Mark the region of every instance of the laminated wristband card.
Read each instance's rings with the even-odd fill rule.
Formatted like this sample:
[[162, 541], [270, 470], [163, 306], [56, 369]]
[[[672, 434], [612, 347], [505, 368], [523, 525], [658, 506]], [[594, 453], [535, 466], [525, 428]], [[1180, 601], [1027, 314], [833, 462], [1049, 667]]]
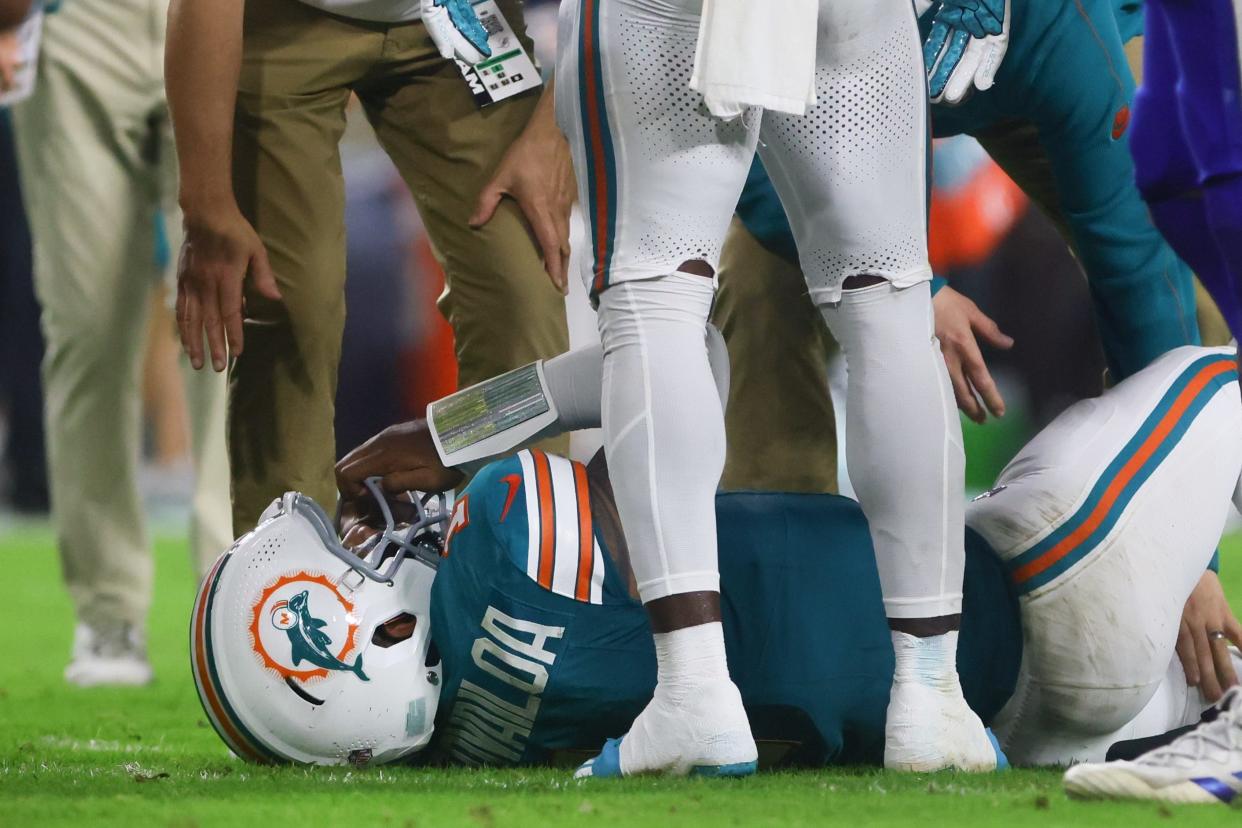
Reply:
[[459, 60], [457, 64], [473, 95], [477, 105], [485, 107], [542, 85], [542, 79], [534, 63], [494, 0], [483, 0], [472, 6], [488, 34], [492, 56], [472, 67]]
[[433, 438], [442, 460], [449, 466], [458, 466], [503, 453], [517, 447], [556, 420], [557, 412], [547, 393], [540, 363], [534, 363], [462, 390], [428, 406], [427, 418]]

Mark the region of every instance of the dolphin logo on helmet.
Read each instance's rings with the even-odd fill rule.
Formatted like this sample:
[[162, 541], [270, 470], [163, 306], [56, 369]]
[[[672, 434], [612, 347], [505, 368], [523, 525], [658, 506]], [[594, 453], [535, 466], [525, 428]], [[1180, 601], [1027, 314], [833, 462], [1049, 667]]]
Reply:
[[288, 609], [295, 613], [296, 621], [293, 625], [285, 630], [291, 645], [291, 659], [295, 667], [305, 660], [318, 667], [330, 670], [352, 672], [363, 681], [370, 681], [363, 671], [361, 653], [350, 666], [332, 655], [328, 648], [332, 643], [331, 638], [321, 629], [328, 623], [311, 615], [309, 608], [309, 590], [303, 590], [288, 600]]

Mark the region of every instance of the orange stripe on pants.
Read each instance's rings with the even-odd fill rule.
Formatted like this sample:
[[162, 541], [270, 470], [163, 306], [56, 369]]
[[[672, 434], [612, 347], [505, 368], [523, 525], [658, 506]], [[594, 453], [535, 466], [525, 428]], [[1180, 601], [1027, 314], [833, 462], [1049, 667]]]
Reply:
[[1132, 457], [1122, 468], [1106, 490], [1086, 521], [1073, 532], [1038, 558], [1015, 571], [1013, 581], [1019, 584], [1041, 573], [1068, 555], [1097, 529], [1104, 520], [1121, 493], [1172, 430], [1191, 403], [1210, 381], [1221, 374], [1234, 370], [1236, 365], [1226, 361], [1206, 365], [1180, 393], [1169, 410]]

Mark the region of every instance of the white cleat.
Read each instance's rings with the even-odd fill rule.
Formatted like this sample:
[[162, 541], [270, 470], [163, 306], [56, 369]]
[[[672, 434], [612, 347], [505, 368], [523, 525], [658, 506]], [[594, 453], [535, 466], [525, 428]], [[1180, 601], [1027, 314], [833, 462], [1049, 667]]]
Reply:
[[887, 769], [911, 772], [929, 772], [950, 769], [974, 772], [994, 771], [1006, 767], [1007, 763], [996, 741], [964, 699], [959, 686], [954, 686], [950, 692], [911, 682], [895, 682], [891, 692], [886, 725], [884, 761]]
[[1232, 688], [1217, 706], [1217, 715], [1167, 745], [1148, 752], [1134, 760], [1080, 765], [1069, 768], [1062, 779], [1067, 795], [1075, 799], [1125, 799], [1156, 800], [1172, 803], [1230, 803], [1242, 800], [1242, 688]]
[[153, 680], [153, 672], [147, 658], [142, 635], [128, 624], [100, 627], [79, 623], [75, 629], [74, 642], [71, 660], [64, 672], [65, 682], [81, 687], [114, 686], [145, 686]]
[[925, 639], [894, 631], [892, 635], [898, 664], [891, 690], [886, 722], [884, 764], [887, 769], [910, 772], [929, 772], [951, 769], [973, 772], [993, 771], [1007, 767], [1008, 763], [995, 738], [965, 701], [955, 667], [957, 632]]
[[578, 768], [574, 778], [597, 777], [615, 777], [646, 773], [662, 773], [675, 776], [743, 776], [753, 774], [757, 767], [757, 750], [739, 693], [732, 681], [726, 679], [709, 682], [672, 697], [661, 683], [657, 685], [653, 699], [638, 717], [625, 737], [608, 740], [600, 754]]

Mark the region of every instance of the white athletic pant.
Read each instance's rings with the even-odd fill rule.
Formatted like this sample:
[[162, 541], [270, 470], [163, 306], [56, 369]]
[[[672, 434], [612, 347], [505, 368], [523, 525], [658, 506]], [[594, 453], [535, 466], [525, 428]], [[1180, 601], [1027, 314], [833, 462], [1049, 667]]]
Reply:
[[592, 247], [591, 289], [597, 294], [613, 283], [666, 276], [684, 261], [699, 259], [717, 268], [720, 249], [757, 147], [790, 218], [811, 292], [817, 300], [837, 301], [842, 280], [854, 274], [880, 275], [902, 288], [931, 278], [926, 249], [927, 103], [920, 41], [913, 11], [907, 0], [820, 0], [816, 104], [804, 117], [752, 110], [728, 123], [710, 115], [699, 94], [689, 89], [702, 0], [567, 0], [561, 4], [556, 91], [558, 120], [570, 144]]
[[[642, 598], [647, 601], [679, 592], [716, 588], [714, 513], [710, 505], [723, 455], [720, 415], [700, 347], [713, 286], [706, 278], [672, 274], [686, 261], [701, 260], [716, 269], [722, 243], [758, 143], [792, 222], [810, 289], [853, 361], [855, 406], [868, 412], [851, 444], [860, 451], [856, 475], [873, 532], [890, 615], [916, 618], [959, 612], [962, 544], [947, 528], [962, 523], [960, 429], [945, 392], [945, 370], [929, 328], [930, 302], [925, 288], [906, 291], [931, 277], [926, 258], [926, 91], [917, 25], [907, 0], [823, 0], [820, 9], [816, 105], [804, 119], [751, 112], [728, 123], [711, 116], [690, 86], [701, 0], [575, 0], [562, 4], [557, 77], [557, 116], [571, 146], [592, 245], [591, 291], [599, 299], [607, 378], [604, 389], [605, 443]], [[841, 284], [852, 275], [883, 276], [891, 285], [854, 305], [841, 299]], [[927, 477], [911, 487], [894, 477], [890, 455], [896, 446]], [[888, 336], [899, 327], [890, 318], [898, 306], [919, 334]]]
[[1177, 348], [1100, 397], [1076, 403], [1033, 439], [1003, 471], [994, 490], [968, 506], [967, 521], [1001, 555], [1018, 596], [1024, 631], [1023, 657], [1017, 690], [992, 725], [1011, 760], [1024, 765], [1102, 759], [1109, 745], [1120, 739], [1154, 735], [1197, 719], [1203, 704], [1196, 691], [1189, 690], [1174, 651], [1182, 609], [1218, 544], [1242, 465], [1242, 414], [1233, 349]]

